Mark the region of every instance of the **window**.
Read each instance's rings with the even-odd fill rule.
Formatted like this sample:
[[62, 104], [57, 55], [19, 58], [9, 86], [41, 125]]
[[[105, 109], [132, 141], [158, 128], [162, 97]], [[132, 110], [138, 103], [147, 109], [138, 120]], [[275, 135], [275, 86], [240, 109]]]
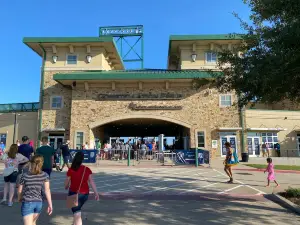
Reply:
[[223, 107], [227, 107], [232, 105], [232, 102], [231, 95], [220, 95], [220, 106]]
[[262, 133], [262, 143], [267, 143], [269, 144], [269, 148], [273, 148], [274, 144], [278, 143], [278, 134], [276, 133]]
[[204, 148], [205, 146], [205, 136], [204, 132], [197, 132], [198, 142], [198, 148]]
[[52, 96], [51, 99], [51, 108], [54, 109], [61, 109], [63, 104], [62, 101], [63, 103], [62, 97], [60, 96]]
[[81, 149], [84, 142], [83, 140], [84, 134], [83, 132], [76, 132], [76, 149]]
[[207, 52], [206, 55], [206, 62], [209, 63], [216, 63], [217, 61], [217, 54], [213, 52]]
[[67, 64], [70, 65], [76, 65], [77, 63], [77, 55], [67, 55]]

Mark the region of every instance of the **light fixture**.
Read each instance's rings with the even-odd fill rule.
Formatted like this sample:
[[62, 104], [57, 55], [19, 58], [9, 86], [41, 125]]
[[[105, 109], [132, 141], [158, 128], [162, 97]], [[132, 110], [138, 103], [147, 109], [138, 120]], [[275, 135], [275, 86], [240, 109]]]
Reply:
[[195, 62], [197, 57], [197, 54], [195, 53], [194, 52], [191, 56], [193, 62]]
[[91, 55], [87, 55], [86, 58], [87, 62], [90, 63], [92, 59], [92, 56]]
[[53, 55], [52, 57], [53, 63], [56, 63], [58, 58], [58, 56], [57, 55]]

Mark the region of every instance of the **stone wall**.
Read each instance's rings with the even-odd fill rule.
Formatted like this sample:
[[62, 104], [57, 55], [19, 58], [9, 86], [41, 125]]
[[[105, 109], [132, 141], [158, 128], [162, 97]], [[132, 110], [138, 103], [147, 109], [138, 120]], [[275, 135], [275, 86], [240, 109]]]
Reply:
[[[89, 142], [94, 138], [91, 132], [89, 125], [98, 121], [100, 123], [104, 120], [114, 120], [114, 118], [120, 118], [128, 116], [140, 115], [145, 115], [146, 118], [149, 114], [156, 116], [168, 118], [173, 120], [190, 124], [191, 129], [190, 136], [190, 147], [196, 148], [196, 131], [205, 131], [206, 137], [206, 148], [211, 150], [211, 139], [219, 139], [217, 127], [239, 127], [239, 115], [236, 106], [224, 108], [219, 108], [219, 93], [215, 90], [207, 91], [207, 89], [199, 90], [194, 90], [190, 87], [185, 88], [171, 88], [168, 92], [180, 93], [184, 95], [183, 100], [153, 101], [99, 101], [97, 98], [98, 95], [112, 92], [112, 89], [98, 88], [93, 88], [88, 91], [80, 90], [72, 90], [72, 102], [71, 117], [70, 138], [73, 146], [74, 136], [76, 131], [84, 131], [85, 135], [85, 141]], [[138, 105], [146, 106], [154, 105], [179, 106], [183, 106], [183, 110], [156, 110], [146, 111], [148, 110], [133, 111], [127, 106], [132, 102]], [[125, 88], [119, 88], [114, 92], [119, 93], [147, 93], [166, 92], [166, 90], [161, 88], [156, 88], [139, 90], [123, 87]], [[220, 155], [220, 148], [212, 152], [214, 156]]]
[[[71, 115], [72, 93], [71, 89], [65, 87], [53, 80], [53, 74], [58, 72], [44, 72], [44, 89], [42, 118], [42, 129], [47, 129], [64, 128], [66, 129], [65, 138], [69, 140], [70, 119]], [[50, 100], [51, 96], [63, 96], [63, 109], [52, 110], [50, 104]]]

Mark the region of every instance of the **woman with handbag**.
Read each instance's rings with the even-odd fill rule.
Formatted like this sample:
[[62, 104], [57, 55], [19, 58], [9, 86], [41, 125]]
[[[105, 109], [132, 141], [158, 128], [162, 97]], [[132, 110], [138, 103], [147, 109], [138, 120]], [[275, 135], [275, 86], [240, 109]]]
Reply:
[[48, 215], [51, 215], [53, 210], [52, 205], [51, 193], [50, 188], [49, 175], [42, 171], [44, 161], [43, 156], [36, 155], [31, 158], [30, 162], [30, 166], [28, 171], [22, 174], [22, 176], [20, 180], [20, 184], [18, 190], [18, 198], [19, 202], [22, 202], [21, 211], [23, 219], [24, 225], [35, 225], [38, 218], [42, 210], [43, 204], [43, 197], [42, 190], [44, 186], [44, 194], [47, 200], [48, 206], [47, 211]]
[[[3, 155], [2, 160], [0, 161], [4, 162], [5, 166], [3, 173], [5, 183], [4, 186], [4, 193], [2, 201], [0, 203], [3, 204], [7, 204], [10, 208], [13, 204], [13, 200], [15, 189], [15, 187], [18, 175], [18, 167], [20, 163], [24, 163], [28, 162], [28, 159], [24, 156], [23, 155], [18, 153], [18, 145], [16, 144], [12, 144], [7, 154]], [[7, 202], [7, 195], [9, 191], [9, 198]]]
[[65, 189], [69, 189], [67, 200], [67, 207], [72, 209], [74, 221], [73, 224], [76, 225], [82, 225], [81, 210], [82, 207], [88, 199], [89, 195], [89, 185], [91, 186], [94, 192], [95, 196], [95, 200], [99, 201], [99, 197], [95, 183], [92, 176], [92, 171], [87, 167], [82, 164], [85, 155], [81, 152], [77, 152], [73, 160], [71, 167], [67, 173], [67, 177], [65, 181]]
[[237, 165], [239, 162], [238, 157], [236, 151], [231, 148], [231, 144], [228, 142], [226, 142], [225, 145], [227, 152], [226, 157], [224, 161], [224, 166], [225, 164], [224, 170], [229, 177], [231, 179], [226, 183], [233, 183], [233, 181], [232, 166], [233, 166]]

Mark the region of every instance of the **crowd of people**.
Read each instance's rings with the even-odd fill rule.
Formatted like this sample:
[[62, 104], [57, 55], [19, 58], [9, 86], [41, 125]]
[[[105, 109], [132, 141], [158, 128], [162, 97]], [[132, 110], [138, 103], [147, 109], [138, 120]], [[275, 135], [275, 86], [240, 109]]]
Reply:
[[[42, 145], [35, 150], [31, 145], [28, 136], [22, 138], [22, 144], [12, 144], [1, 157], [1, 160], [5, 165], [3, 173], [5, 183], [3, 192], [4, 194], [0, 204], [12, 207], [16, 186], [18, 189], [18, 201], [21, 202], [21, 213], [24, 225], [35, 225], [43, 207], [43, 200], [46, 199], [47, 203], [47, 212], [50, 216], [53, 211], [50, 184], [52, 170], [56, 152], [48, 143], [48, 137], [43, 137], [41, 141]], [[67, 203], [69, 199], [77, 199], [70, 204], [67, 204], [73, 213], [73, 225], [82, 225], [81, 210], [82, 207], [88, 199], [90, 186], [92, 188], [96, 200], [99, 200], [99, 195], [93, 178], [91, 169], [83, 165], [84, 156], [82, 152], [77, 152], [70, 165], [69, 141], [65, 141], [67, 142], [61, 147], [63, 159], [63, 166], [58, 170], [62, 171], [65, 165], [68, 167], [64, 187], [68, 192]]]
[[[128, 153], [130, 150], [130, 155], [131, 159], [146, 159], [146, 155], [153, 156], [157, 150], [157, 145], [155, 141], [149, 142], [151, 141], [143, 141], [131, 142], [131, 140], [130, 140], [125, 143], [121, 141], [117, 142], [115, 142], [111, 145], [110, 143], [106, 143], [105, 142], [104, 147], [101, 151], [100, 149], [99, 158], [102, 159], [110, 159], [123, 160], [128, 158]], [[149, 159], [154, 159], [151, 157], [149, 157]]]

